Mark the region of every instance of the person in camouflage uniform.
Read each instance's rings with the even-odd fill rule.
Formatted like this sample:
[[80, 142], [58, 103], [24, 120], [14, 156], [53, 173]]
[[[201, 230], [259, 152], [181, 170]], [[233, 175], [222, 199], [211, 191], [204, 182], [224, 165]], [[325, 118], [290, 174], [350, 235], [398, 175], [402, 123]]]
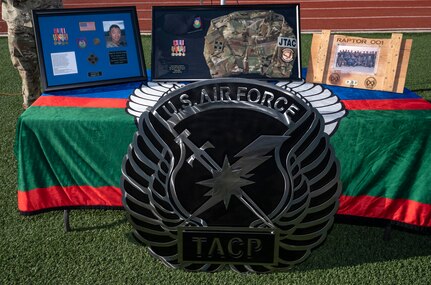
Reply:
[[36, 47], [31, 13], [33, 9], [63, 8], [62, 0], [2, 0], [2, 17], [8, 26], [8, 44], [12, 62], [14, 67], [18, 70], [22, 80], [22, 87], [23, 105], [24, 109], [31, 105], [40, 95], [40, 72], [38, 64]]
[[[269, 11], [252, 10], [250, 11], [237, 11], [224, 16], [219, 17], [212, 20], [209, 29], [205, 38], [204, 55], [212, 77], [219, 77], [252, 74], [274, 78], [289, 78], [297, 55], [296, 38], [293, 30], [287, 23], [282, 15]], [[294, 45], [282, 45], [278, 44], [280, 38], [291, 41], [294, 40]]]

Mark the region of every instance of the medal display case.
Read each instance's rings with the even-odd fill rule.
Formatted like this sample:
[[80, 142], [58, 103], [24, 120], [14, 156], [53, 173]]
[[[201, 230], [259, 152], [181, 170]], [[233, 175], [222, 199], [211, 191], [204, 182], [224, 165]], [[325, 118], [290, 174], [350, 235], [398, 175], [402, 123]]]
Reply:
[[34, 24], [43, 91], [61, 90], [82, 87], [86, 87], [135, 81], [145, 81], [147, 78], [136, 12], [136, 7], [117, 7], [113, 8], [54, 9], [33, 11]]
[[236, 77], [267, 80], [301, 79], [301, 62], [299, 12], [299, 4], [282, 4], [278, 5], [252, 5], [202, 6], [154, 6], [152, 13], [152, 51], [151, 78], [155, 81], [190, 81], [226, 77]]

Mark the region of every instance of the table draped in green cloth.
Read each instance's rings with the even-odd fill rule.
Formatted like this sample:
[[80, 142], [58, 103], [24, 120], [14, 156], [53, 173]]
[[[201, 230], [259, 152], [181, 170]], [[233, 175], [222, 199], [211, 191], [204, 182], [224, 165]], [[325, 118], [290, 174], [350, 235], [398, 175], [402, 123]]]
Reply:
[[[61, 91], [40, 97], [19, 119], [17, 127], [15, 151], [18, 163], [18, 210], [25, 215], [51, 210], [86, 207], [122, 207], [120, 184], [122, 161], [137, 129], [134, 118], [125, 112], [127, 98], [139, 84], [130, 83], [109, 87], [72, 91]], [[330, 139], [341, 165], [341, 179], [343, 187], [338, 214], [366, 218], [383, 219], [418, 228], [431, 228], [431, 104], [407, 89], [401, 94], [326, 86], [340, 98], [349, 113], [342, 120], [337, 131]]]

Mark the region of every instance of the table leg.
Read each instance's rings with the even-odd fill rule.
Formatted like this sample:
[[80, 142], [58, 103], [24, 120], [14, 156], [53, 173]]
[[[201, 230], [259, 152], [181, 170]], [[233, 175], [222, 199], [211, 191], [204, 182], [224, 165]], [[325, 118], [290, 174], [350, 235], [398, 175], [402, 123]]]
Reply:
[[69, 232], [71, 231], [69, 219], [70, 210], [64, 210], [64, 228], [65, 232]]
[[390, 222], [388, 222], [388, 223], [385, 227], [383, 238], [384, 241], [388, 241], [390, 240], [391, 230], [392, 232], [392, 227]]

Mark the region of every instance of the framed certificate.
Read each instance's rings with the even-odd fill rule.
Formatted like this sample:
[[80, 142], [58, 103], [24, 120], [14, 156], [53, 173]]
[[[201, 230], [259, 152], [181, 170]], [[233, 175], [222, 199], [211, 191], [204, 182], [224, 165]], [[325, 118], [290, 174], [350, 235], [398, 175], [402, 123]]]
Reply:
[[299, 4], [282, 4], [278, 5], [234, 5], [212, 6], [154, 6], [152, 12], [152, 54], [151, 73], [153, 81], [190, 81], [224, 77], [236, 77], [271, 80], [301, 79], [301, 60], [299, 14]]
[[34, 10], [33, 14], [35, 34], [41, 75], [42, 86], [45, 91], [59, 90], [136, 81], [147, 81], [143, 53], [135, 7], [116, 7], [112, 8], [57, 9], [43, 10]]

